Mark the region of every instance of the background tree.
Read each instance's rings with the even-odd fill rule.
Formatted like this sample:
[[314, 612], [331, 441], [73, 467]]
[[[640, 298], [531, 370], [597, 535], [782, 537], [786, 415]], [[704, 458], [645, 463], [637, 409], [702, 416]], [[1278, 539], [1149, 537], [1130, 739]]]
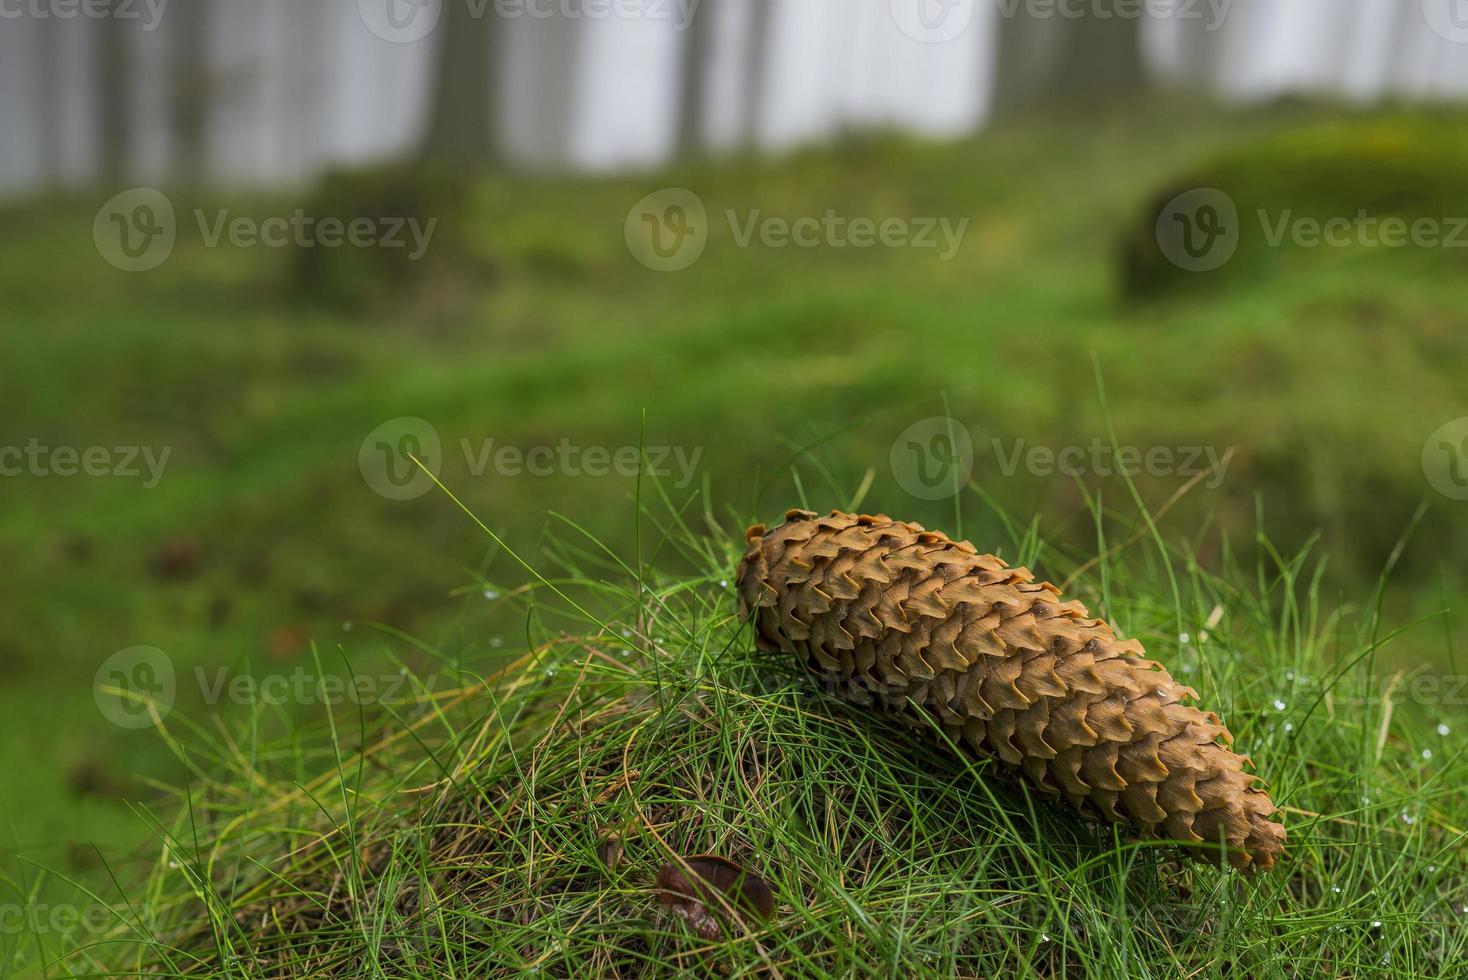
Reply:
[[1141, 18], [1127, 0], [1098, 0], [1076, 9], [1080, 16], [1063, 15], [1060, 8], [1040, 8], [1022, 3], [1001, 5], [994, 91], [994, 113], [999, 116], [1032, 100], [1064, 95], [1069, 98], [1107, 97], [1141, 88], [1146, 82], [1141, 53]]
[[715, 0], [702, 0], [689, 9], [689, 22], [683, 26], [676, 97], [678, 101], [677, 138], [679, 152], [684, 155], [695, 155], [703, 149], [705, 128], [703, 122], [708, 106], [711, 55], [714, 49], [714, 33], [718, 10], [712, 9], [706, 10]]
[[492, 3], [483, 7], [465, 2], [446, 2], [443, 7], [442, 18], [435, 31], [439, 39], [430, 121], [424, 146], [425, 156], [460, 163], [486, 164], [500, 157], [500, 116], [497, 99], [500, 60], [499, 39]]

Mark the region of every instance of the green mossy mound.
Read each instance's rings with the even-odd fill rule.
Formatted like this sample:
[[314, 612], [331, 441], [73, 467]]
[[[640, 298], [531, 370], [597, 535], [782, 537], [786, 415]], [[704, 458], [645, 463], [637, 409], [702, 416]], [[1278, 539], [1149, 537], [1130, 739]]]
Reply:
[[[1468, 124], [1458, 117], [1417, 116], [1340, 122], [1312, 126], [1251, 141], [1171, 181], [1151, 196], [1121, 240], [1119, 266], [1123, 294], [1134, 299], [1265, 275], [1288, 275], [1298, 262], [1350, 262], [1367, 253], [1406, 248], [1439, 248], [1444, 260], [1468, 271]], [[1238, 250], [1219, 268], [1201, 272], [1185, 269], [1168, 257], [1186, 245], [1187, 229], [1169, 220], [1168, 207], [1179, 195], [1205, 188], [1223, 192], [1237, 210]]]

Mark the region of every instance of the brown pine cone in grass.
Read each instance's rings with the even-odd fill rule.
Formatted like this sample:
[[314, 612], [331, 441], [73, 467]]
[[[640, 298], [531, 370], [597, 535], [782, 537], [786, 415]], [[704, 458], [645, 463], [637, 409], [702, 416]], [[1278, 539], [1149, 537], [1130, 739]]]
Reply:
[[919, 707], [944, 727], [954, 742], [998, 761], [1047, 797], [1066, 800], [1088, 817], [1130, 824], [1144, 836], [1181, 841], [1199, 860], [1228, 862], [1245, 873], [1272, 868], [1283, 852], [1286, 834], [1260, 778], [1245, 771], [1247, 758], [1231, 751], [1232, 735], [1215, 714], [1193, 707], [1196, 691], [1175, 681], [1135, 640], [1119, 640], [1105, 622], [1091, 618], [1080, 601], [1062, 601], [1057, 588], [939, 532], [886, 517], [791, 510], [784, 524], [767, 532], [761, 524], [749, 529], [737, 585], [744, 613], [753, 612], [757, 642], [762, 649], [791, 652], [847, 700], [895, 713], [917, 726], [925, 726]]

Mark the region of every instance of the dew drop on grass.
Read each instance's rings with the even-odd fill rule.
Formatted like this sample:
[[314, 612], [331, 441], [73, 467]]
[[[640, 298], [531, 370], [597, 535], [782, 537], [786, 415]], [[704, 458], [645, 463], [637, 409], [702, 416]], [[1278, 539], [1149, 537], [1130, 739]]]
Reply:
[[1285, 679], [1288, 681], [1293, 682], [1295, 678], [1294, 671], [1287, 671], [1285, 674]]
[[1342, 893], [1340, 886], [1332, 886], [1332, 892], [1336, 894]]
[[719, 584], [721, 588], [728, 588], [729, 584], [728, 579], [722, 579]]
[[1432, 750], [1428, 748], [1424, 748], [1421, 753], [1421, 757], [1425, 760], [1430, 760], [1432, 757]]
[[1281, 712], [1285, 710], [1287, 706], [1285, 702], [1281, 699], [1277, 699], [1272, 703], [1275, 710]]
[[1050, 942], [1050, 937], [1046, 934], [1042, 933], [1040, 938], [1042, 942], [1046, 943]]
[[498, 599], [500, 595], [498, 591], [491, 589], [486, 589], [483, 593], [484, 599], [491, 601]]
[[1415, 824], [1416, 818], [1411, 814], [1405, 811], [1404, 810], [1401, 814], [1402, 821], [1409, 826]]
[[1450, 732], [1450, 727], [1444, 723], [1437, 724], [1436, 730], [1438, 735], [1443, 736], [1447, 736]]
[[1187, 645], [1191, 642], [1191, 638], [1189, 634], [1184, 632], [1179, 635], [1179, 643], [1183, 645]]
[[1292, 723], [1287, 722], [1283, 727], [1285, 732], [1289, 733], [1293, 732], [1294, 728]]
[[503, 644], [503, 640], [499, 637], [493, 637], [490, 641], [490, 646], [493, 648], [500, 648]]

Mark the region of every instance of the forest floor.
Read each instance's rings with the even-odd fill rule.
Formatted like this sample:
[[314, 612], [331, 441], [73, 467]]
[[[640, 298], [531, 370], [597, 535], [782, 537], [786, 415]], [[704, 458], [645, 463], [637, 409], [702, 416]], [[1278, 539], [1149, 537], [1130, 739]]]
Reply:
[[[1464, 505], [1435, 492], [1421, 460], [1428, 435], [1467, 410], [1468, 278], [1454, 249], [1292, 248], [1229, 275], [1143, 295], [1125, 289], [1128, 252], [1153, 200], [1246, 146], [1320, 128], [1374, 145], [1398, 117], [1347, 118], [1305, 105], [1225, 114], [1157, 103], [1127, 114], [1018, 121], [957, 145], [868, 140], [774, 162], [703, 164], [631, 179], [475, 179], [441, 221], [422, 264], [362, 269], [349, 252], [211, 245], [196, 218], [383, 212], [371, 185], [314, 196], [174, 195], [179, 243], [161, 268], [131, 275], [108, 266], [92, 244], [96, 200], [61, 199], [11, 207], [0, 235], [0, 372], [6, 445], [108, 450], [109, 476], [70, 476], [55, 455], [0, 480], [0, 643], [7, 911], [114, 908], [114, 875], [161, 930], [183, 922], [189, 891], [165, 872], [211, 851], [217, 831], [327, 774], [333, 801], [311, 800], [321, 819], [346, 825], [357, 707], [336, 716], [352, 737], [322, 729], [321, 683], [373, 682], [367, 725], [410, 691], [459, 692], [509, 663], [554, 669], [532, 699], [515, 679], [527, 726], [497, 741], [482, 735], [483, 702], [437, 727], [452, 751], [432, 764], [488, 790], [526, 775], [506, 752], [528, 733], [552, 731], [568, 673], [586, 673], [648, 773], [666, 765], [683, 723], [718, 735], [689, 753], [738, 755], [737, 730], [765, 725], [793, 781], [818, 748], [835, 774], [828, 798], [860, 811], [904, 799], [914, 826], [865, 839], [860, 884], [849, 888], [832, 860], [852, 828], [813, 823], [820, 813], [739, 828], [731, 814], [754, 804], [733, 767], [715, 786], [674, 779], [661, 803], [719, 800], [707, 827], [669, 811], [680, 844], [766, 856], [785, 915], [739, 964], [798, 972], [855, 965], [837, 946], [872, 939], [870, 963], [969, 972], [1109, 938], [1085, 964], [1217, 964], [1230, 947], [1254, 965], [1284, 949], [1295, 959], [1349, 929], [1336, 973], [1377, 961], [1407, 972], [1462, 958], [1441, 911], [1464, 902], [1459, 811], [1436, 792], [1462, 768], [1453, 641], [1462, 635]], [[1259, 892], [1210, 871], [1177, 911], [1157, 904], [1175, 883], [1166, 856], [1055, 829], [1053, 842], [998, 830], [968, 797], [951, 825], [937, 809], [961, 765], [876, 783], [865, 729], [785, 687], [750, 696], [752, 667], [731, 621], [727, 537], [798, 502], [820, 509], [856, 501], [1027, 559], [1130, 630], [1166, 660], [1220, 608], [1239, 625], [1205, 692], [1236, 714], [1308, 823], [1299, 864]], [[966, 221], [960, 249], [804, 247], [740, 242], [751, 219], [821, 217]], [[637, 200], [667, 185], [693, 190], [711, 218], [704, 256], [678, 273], [647, 270], [629, 255], [623, 225]], [[426, 419], [443, 446], [439, 477], [496, 536], [491, 538], [438, 488], [401, 501], [377, 492], [361, 453], [383, 422]], [[916, 497], [892, 449], [909, 425], [942, 415], [961, 421], [976, 446], [972, 485], [957, 500]], [[642, 897], [648, 855], [617, 880], [615, 901], [554, 870], [525, 884], [576, 892], [555, 915], [626, 916], [627, 956], [674, 955], [676, 935]], [[1213, 473], [1057, 476], [1027, 452], [1122, 445], [1229, 461]], [[287, 829], [317, 826], [285, 802], [238, 845], [221, 841], [216, 855], [253, 899]], [[459, 962], [560, 967], [585, 938], [556, 917], [565, 951], [547, 953], [552, 923], [520, 911], [521, 930]], [[0, 931], [9, 965], [110, 935], [111, 913], [87, 927]], [[585, 637], [614, 618], [633, 627], [625, 673], [587, 668]], [[155, 681], [163, 672], [170, 704], [157, 720], [129, 710], [112, 685]], [[535, 835], [567, 831], [574, 804], [554, 819], [515, 809], [522, 860], [536, 862]], [[384, 805], [371, 831], [404, 876], [406, 813]], [[640, 447], [659, 453], [660, 478], [594, 464]], [[593, 619], [537, 595], [528, 566], [580, 596]], [[943, 945], [943, 925], [1007, 922], [997, 939]], [[371, 785], [374, 806], [422, 774], [418, 757]], [[1290, 694], [1281, 671], [1354, 692], [1330, 715], [1321, 686]], [[301, 857], [303, 876], [332, 865], [358, 888], [362, 869], [315, 849]], [[651, 637], [643, 605], [652, 588], [682, 617]], [[897, 922], [941, 893], [955, 899], [916, 933]], [[175, 789], [210, 800], [207, 820], [179, 823]], [[989, 835], [986, 848], [956, 852], [956, 825]], [[198, 839], [160, 860], [162, 828]], [[524, 465], [539, 447], [561, 454], [545, 476]], [[236, 892], [209, 903], [218, 938]], [[1148, 867], [1137, 896], [1116, 861]], [[256, 955], [233, 941], [211, 944], [221, 957]], [[1014, 901], [990, 893], [1001, 867]], [[552, 765], [569, 794], [571, 757]], [[423, 928], [423, 916], [373, 927]]]

